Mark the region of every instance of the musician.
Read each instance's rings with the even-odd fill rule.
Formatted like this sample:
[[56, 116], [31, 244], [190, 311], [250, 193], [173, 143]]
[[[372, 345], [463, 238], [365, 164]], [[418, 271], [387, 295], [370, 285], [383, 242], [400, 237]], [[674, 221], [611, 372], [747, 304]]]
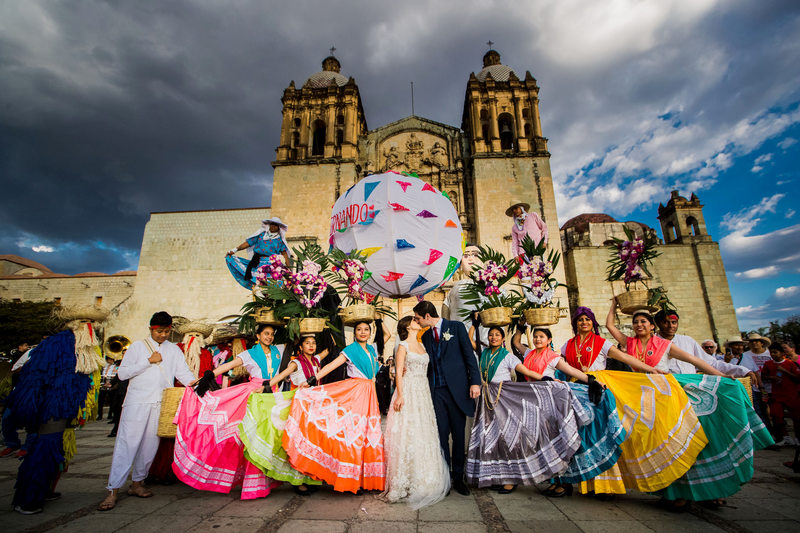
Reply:
[[154, 495], [143, 484], [158, 448], [159, 440], [157, 433], [162, 393], [165, 388], [172, 387], [175, 379], [185, 386], [196, 379], [187, 365], [181, 349], [167, 340], [172, 328], [172, 317], [163, 311], [154, 314], [150, 321], [150, 336], [143, 340], [131, 344], [118, 371], [119, 380], [130, 380], [121, 416], [118, 434], [115, 445], [107, 488], [110, 492], [97, 508], [102, 512], [115, 508], [119, 489], [123, 486], [132, 470], [132, 483], [128, 491], [129, 495], [146, 498]]

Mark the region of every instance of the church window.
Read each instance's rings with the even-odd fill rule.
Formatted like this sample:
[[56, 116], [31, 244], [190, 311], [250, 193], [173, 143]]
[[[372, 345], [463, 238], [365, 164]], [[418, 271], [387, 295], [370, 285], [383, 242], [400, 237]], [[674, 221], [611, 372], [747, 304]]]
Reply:
[[323, 156], [326, 136], [326, 124], [321, 120], [316, 120], [314, 123], [313, 133], [312, 156]]
[[525, 123], [524, 126], [524, 133], [525, 137], [530, 137], [531, 135], [531, 127], [529, 123]]
[[299, 128], [301, 126], [301, 122], [300, 118], [295, 118], [293, 122], [295, 128]]
[[484, 139], [488, 139], [489, 135], [489, 128], [487, 124], [484, 124], [482, 127], [482, 138]]
[[675, 227], [673, 223], [669, 222], [665, 227], [665, 234], [664, 236], [666, 243], [670, 243], [676, 239]]
[[340, 128], [336, 130], [336, 143], [339, 147], [343, 144], [344, 140], [344, 130]]
[[488, 111], [484, 108], [480, 110], [480, 120], [488, 120]]
[[515, 137], [514, 132], [513, 120], [510, 114], [504, 113], [498, 117], [498, 129], [500, 138], [501, 148], [503, 150], [513, 150]]
[[692, 232], [693, 235], [696, 236], [700, 235], [699, 224], [696, 218], [691, 216], [690, 216], [686, 218], [686, 222], [687, 226], [691, 228]]
[[299, 132], [296, 131], [292, 133], [292, 139], [291, 146], [292, 148], [296, 148], [299, 146], [300, 142], [300, 136]]
[[525, 107], [527, 108], [523, 108], [522, 112], [522, 116], [524, 119], [528, 119], [530, 116], [529, 108]]
[[54, 305], [58, 306], [62, 304], [61, 303], [62, 298], [60, 297], [55, 297], [53, 301]]
[[101, 296], [95, 296], [95, 306], [99, 306], [102, 305], [103, 299], [103, 297]]
[[345, 118], [343, 114], [339, 114], [337, 117], [337, 124], [339, 125], [343, 125], [345, 120]]

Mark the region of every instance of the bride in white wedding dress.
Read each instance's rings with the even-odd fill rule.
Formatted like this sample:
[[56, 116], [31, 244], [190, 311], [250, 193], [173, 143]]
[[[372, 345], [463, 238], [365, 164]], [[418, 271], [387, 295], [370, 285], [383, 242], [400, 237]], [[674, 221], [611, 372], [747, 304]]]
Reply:
[[395, 358], [396, 369], [396, 388], [389, 411], [384, 436], [384, 447], [387, 466], [386, 477], [386, 489], [382, 496], [388, 502], [407, 502], [414, 510], [431, 505], [443, 499], [450, 490], [450, 475], [440, 445], [427, 374], [429, 356], [417, 339], [420, 327], [409, 317], [404, 317], [398, 323], [398, 336], [400, 340]]

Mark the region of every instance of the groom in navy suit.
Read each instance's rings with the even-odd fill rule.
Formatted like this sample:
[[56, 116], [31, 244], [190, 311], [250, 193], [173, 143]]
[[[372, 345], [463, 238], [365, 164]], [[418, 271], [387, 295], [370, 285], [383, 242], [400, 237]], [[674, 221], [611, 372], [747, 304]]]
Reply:
[[[453, 478], [453, 488], [462, 495], [470, 495], [464, 479], [465, 455], [465, 432], [466, 416], [474, 416], [475, 406], [474, 400], [480, 396], [480, 377], [478, 365], [465, 327], [461, 322], [441, 319], [434, 305], [428, 301], [421, 301], [413, 309], [415, 322], [421, 326], [431, 328], [422, 335], [422, 343], [429, 356], [428, 375], [441, 446]], [[452, 460], [449, 445], [451, 436], [453, 441]]]

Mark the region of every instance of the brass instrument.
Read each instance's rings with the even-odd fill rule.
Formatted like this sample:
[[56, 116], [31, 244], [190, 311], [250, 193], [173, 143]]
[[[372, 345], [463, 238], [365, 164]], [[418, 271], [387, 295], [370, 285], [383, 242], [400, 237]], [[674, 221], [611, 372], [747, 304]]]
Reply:
[[105, 342], [103, 348], [104, 355], [108, 357], [109, 356], [116, 360], [120, 359], [131, 343], [130, 339], [122, 335], [115, 335], [108, 338]]

